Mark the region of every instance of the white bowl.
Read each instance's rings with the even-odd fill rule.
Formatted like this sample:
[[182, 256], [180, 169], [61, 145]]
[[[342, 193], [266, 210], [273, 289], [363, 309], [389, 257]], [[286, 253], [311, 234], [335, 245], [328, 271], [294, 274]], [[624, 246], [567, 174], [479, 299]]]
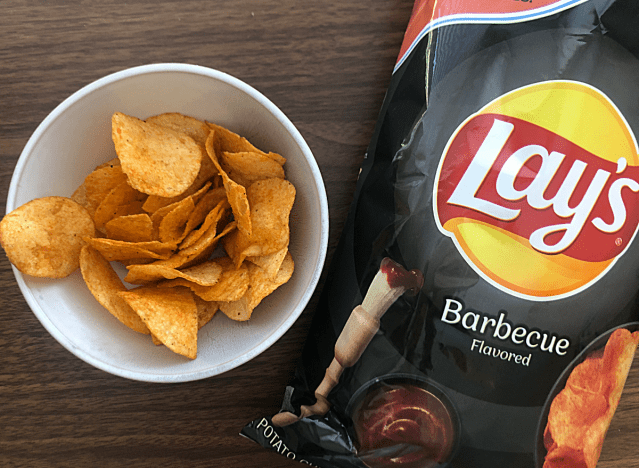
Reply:
[[209, 324], [200, 330], [198, 337], [198, 358], [192, 361], [173, 353], [165, 347], [153, 345], [149, 337], [132, 331], [121, 324], [97, 303], [84, 283], [79, 270], [63, 280], [38, 279], [24, 275], [14, 268], [16, 278], [23, 295], [36, 316], [53, 337], [76, 356], [97, 368], [125, 378], [153, 382], [179, 382], [196, 380], [219, 374], [243, 364], [267, 349], [289, 329], [305, 308], [317, 284], [324, 263], [328, 237], [328, 208], [325, 190], [319, 169], [310, 149], [290, 120], [269, 100], [250, 86], [224, 73], [200, 66], [170, 63], [140, 66], [109, 75], [90, 84], [73, 94], [52, 111], [31, 136], [18, 161], [8, 192], [7, 212], [35, 198], [53, 195], [70, 196], [95, 166], [115, 156], [111, 135], [111, 115], [116, 111], [142, 118], [165, 112], [178, 112], [220, 124], [246, 137], [261, 150], [278, 152], [287, 158], [286, 177], [296, 186], [297, 194], [290, 220], [291, 228], [290, 250], [296, 267], [291, 280], [262, 302], [248, 322], [234, 322], [219, 312]]

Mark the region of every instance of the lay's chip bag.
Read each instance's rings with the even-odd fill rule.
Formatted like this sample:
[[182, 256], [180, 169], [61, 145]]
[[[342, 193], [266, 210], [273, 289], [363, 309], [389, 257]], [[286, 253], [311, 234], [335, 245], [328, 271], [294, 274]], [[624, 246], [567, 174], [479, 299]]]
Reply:
[[364, 160], [352, 207], [295, 377], [285, 391], [280, 413], [256, 418], [243, 429], [243, 434], [291, 459], [318, 467], [595, 468], [639, 343], [639, 145], [639, 3], [633, 0], [585, 0], [451, 1], [417, 0], [373, 137]]

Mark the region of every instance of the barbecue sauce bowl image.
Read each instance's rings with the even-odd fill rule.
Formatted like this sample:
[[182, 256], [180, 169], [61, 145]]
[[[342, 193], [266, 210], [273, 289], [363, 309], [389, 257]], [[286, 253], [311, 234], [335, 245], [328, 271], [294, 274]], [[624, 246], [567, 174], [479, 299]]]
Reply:
[[455, 449], [459, 430], [457, 418], [448, 399], [433, 385], [417, 379], [413, 376], [393, 376], [377, 379], [370, 385], [365, 387], [355, 395], [352, 412], [354, 437], [357, 445], [359, 458], [370, 468], [400, 467], [405, 468], [432, 468], [441, 466], [449, 460]]

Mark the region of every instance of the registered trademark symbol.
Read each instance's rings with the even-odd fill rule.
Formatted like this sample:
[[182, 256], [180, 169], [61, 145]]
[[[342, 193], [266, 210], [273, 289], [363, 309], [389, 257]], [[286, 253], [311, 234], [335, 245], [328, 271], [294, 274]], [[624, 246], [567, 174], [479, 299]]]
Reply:
[[623, 242], [621, 238], [617, 238], [615, 241], [616, 246], [621, 246]]

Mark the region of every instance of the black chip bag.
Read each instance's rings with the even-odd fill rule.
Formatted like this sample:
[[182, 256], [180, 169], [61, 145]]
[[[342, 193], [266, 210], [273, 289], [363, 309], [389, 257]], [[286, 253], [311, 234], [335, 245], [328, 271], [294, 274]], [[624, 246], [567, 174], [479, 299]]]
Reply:
[[243, 434], [291, 459], [318, 467], [595, 468], [639, 341], [639, 246], [635, 238], [639, 224], [639, 150], [635, 134], [639, 131], [639, 2], [632, 0], [417, 1], [362, 169], [351, 210], [294, 380], [287, 386], [280, 414], [260, 417], [243, 428]]

